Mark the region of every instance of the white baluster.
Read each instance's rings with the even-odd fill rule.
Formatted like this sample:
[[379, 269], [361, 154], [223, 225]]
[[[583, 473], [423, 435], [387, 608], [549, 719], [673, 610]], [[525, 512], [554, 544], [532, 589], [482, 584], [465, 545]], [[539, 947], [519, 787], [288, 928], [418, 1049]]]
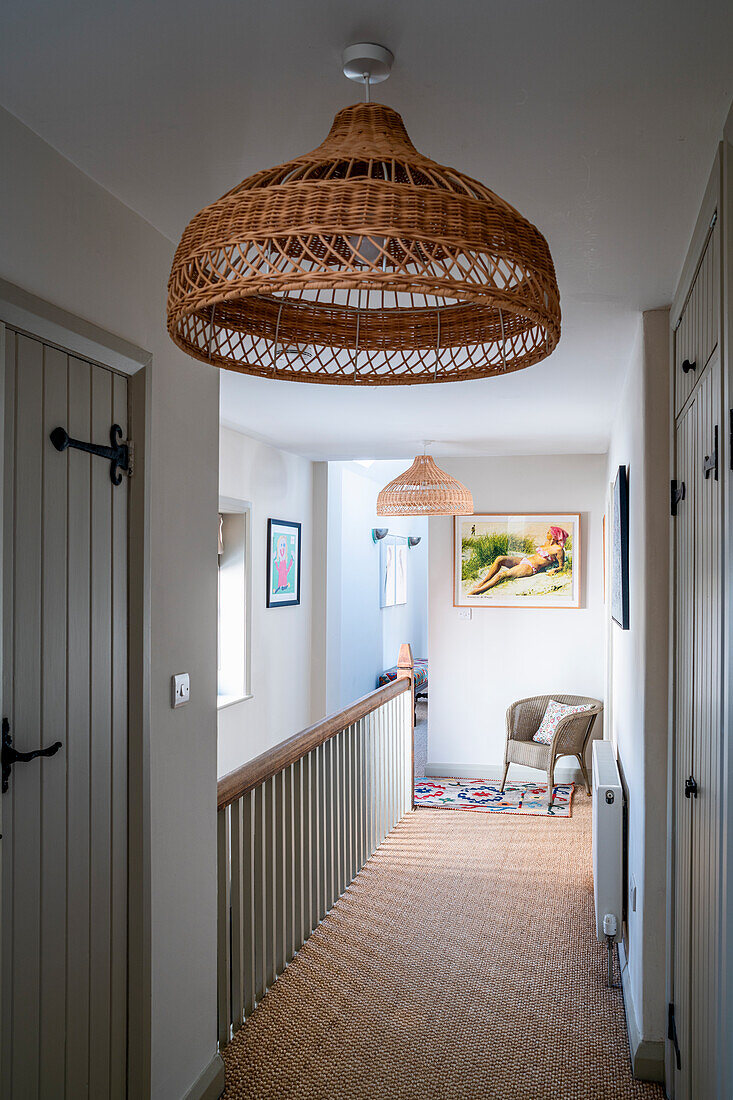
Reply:
[[217, 819], [218, 919], [218, 1031], [219, 1043], [222, 1048], [230, 1041], [231, 1027], [230, 953], [229, 936], [230, 879], [229, 807], [218, 812]]

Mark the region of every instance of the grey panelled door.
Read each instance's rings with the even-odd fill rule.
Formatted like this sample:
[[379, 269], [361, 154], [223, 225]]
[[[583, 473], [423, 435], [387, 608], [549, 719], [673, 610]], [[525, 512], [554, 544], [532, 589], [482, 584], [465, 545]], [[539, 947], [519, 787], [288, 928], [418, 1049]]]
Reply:
[[[680, 1051], [687, 1053], [690, 1043], [690, 988], [691, 824], [690, 808], [687, 799], [678, 796], [693, 768], [693, 679], [695, 643], [694, 630], [694, 572], [696, 527], [694, 516], [697, 482], [695, 477], [697, 426], [696, 407], [692, 404], [677, 427], [676, 452], [676, 479], [685, 486], [685, 498], [678, 506], [678, 514], [674, 521], [676, 573], [675, 582], [675, 763], [674, 768], [676, 797], [675, 806], [676, 857], [675, 868], [675, 919], [674, 923], [675, 1023]], [[681, 1062], [675, 1094], [677, 1100], [689, 1099], [689, 1057]]]
[[7, 328], [5, 366], [3, 661], [3, 709], [16, 750], [26, 751], [62, 742], [55, 756], [14, 764], [3, 800], [2, 881], [2, 1096], [19, 1100], [121, 1096], [126, 1095], [127, 753], [127, 478], [114, 487], [108, 461], [72, 448], [58, 453], [48, 435], [58, 425], [77, 439], [108, 445], [111, 423], [118, 423], [127, 435], [127, 379]]
[[710, 362], [677, 426], [676, 443], [677, 478], [685, 482], [686, 493], [676, 517], [675, 592], [676, 597], [675, 662], [675, 880], [674, 965], [674, 1007], [681, 1066], [675, 1072], [675, 1100], [693, 1100], [716, 1096], [717, 1045], [719, 880], [721, 789], [721, 638], [722, 564], [720, 559], [721, 535], [721, 494], [717, 471], [723, 441], [717, 423], [719, 415], [720, 365], [717, 356]]
[[723, 444], [717, 424], [720, 406], [720, 364], [717, 355], [701, 379], [695, 403], [697, 412], [696, 496], [695, 519], [697, 527], [695, 565], [695, 660], [693, 718], [693, 774], [698, 790], [697, 797], [689, 800], [692, 824], [690, 1060], [692, 1065], [692, 1097], [716, 1096], [718, 1063], [719, 917], [721, 779], [721, 697], [722, 683], [721, 652], [722, 583], [721, 488], [711, 468], [705, 477], [704, 467]]

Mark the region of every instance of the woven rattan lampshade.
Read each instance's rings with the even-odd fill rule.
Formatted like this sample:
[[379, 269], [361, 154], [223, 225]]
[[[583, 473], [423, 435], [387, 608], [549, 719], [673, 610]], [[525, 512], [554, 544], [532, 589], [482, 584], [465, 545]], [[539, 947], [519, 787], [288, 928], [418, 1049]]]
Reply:
[[514, 371], [538, 362], [551, 352], [560, 338], [559, 294], [551, 255], [542, 233], [487, 187], [420, 154], [411, 143], [399, 113], [381, 104], [362, 103], [340, 110], [325, 141], [318, 148], [283, 165], [255, 174], [197, 215], [187, 227], [176, 252], [169, 281], [168, 326], [172, 339], [191, 355], [224, 368], [269, 378], [339, 384], [408, 384], [473, 379]]
[[410, 467], [382, 489], [377, 498], [377, 514], [381, 516], [429, 516], [474, 514], [472, 493], [460, 482], [439, 468], [430, 455], [418, 455]]

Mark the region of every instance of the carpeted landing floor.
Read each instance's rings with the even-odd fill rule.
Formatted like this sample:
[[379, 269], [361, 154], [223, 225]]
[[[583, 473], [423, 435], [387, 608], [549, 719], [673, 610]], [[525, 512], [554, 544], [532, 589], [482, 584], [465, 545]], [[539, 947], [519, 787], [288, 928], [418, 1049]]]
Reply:
[[662, 1098], [662, 1087], [638, 1082], [631, 1077], [621, 992], [605, 988], [605, 952], [594, 940], [590, 800], [580, 791], [572, 819], [531, 818], [422, 809], [407, 816], [372, 858], [226, 1050], [227, 1098], [322, 1100], [389, 1098], [393, 1100], [620, 1100], [627, 1097]]

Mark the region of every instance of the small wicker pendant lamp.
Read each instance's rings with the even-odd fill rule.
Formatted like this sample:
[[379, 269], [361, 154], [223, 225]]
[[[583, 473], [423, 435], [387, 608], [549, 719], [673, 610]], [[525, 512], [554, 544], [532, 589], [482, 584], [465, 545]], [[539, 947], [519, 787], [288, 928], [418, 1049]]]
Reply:
[[426, 516], [473, 515], [473, 501], [471, 492], [460, 482], [439, 468], [431, 456], [424, 454], [416, 457], [411, 467], [385, 486], [378, 494], [376, 513], [381, 516]]
[[[168, 287], [168, 330], [174, 342], [194, 357], [224, 368], [267, 378], [338, 384], [396, 385], [468, 380], [506, 373], [535, 364], [550, 354], [560, 338], [559, 294], [552, 260], [544, 236], [512, 207], [480, 183], [417, 152], [396, 110], [368, 101], [340, 110], [325, 141], [314, 151], [275, 168], [258, 172], [197, 214], [186, 229], [175, 254]], [[344, 72], [367, 86], [388, 75], [392, 57], [384, 47], [361, 44], [344, 52]]]

